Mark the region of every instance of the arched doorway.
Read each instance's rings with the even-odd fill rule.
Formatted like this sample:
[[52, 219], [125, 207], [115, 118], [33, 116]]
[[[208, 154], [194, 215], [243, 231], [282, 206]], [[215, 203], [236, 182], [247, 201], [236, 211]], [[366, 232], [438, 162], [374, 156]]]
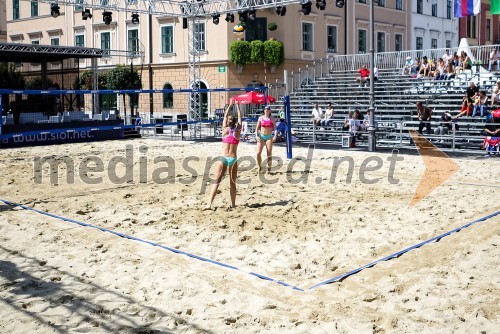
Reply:
[[[199, 93], [190, 93], [194, 95], [195, 96], [191, 96], [195, 99], [197, 99], [200, 104], [201, 110], [201, 117], [204, 118], [208, 118], [209, 102], [210, 94], [207, 92], [201, 92]], [[201, 80], [191, 84], [191, 88], [194, 89], [208, 89], [208, 87], [206, 83]]]

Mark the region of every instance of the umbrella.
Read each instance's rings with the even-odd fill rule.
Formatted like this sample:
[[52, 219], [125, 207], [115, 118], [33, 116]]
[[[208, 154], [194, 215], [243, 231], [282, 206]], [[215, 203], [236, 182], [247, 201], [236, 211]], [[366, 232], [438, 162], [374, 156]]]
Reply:
[[267, 95], [267, 102], [265, 99], [265, 94], [254, 91], [250, 91], [252, 92], [247, 92], [243, 94], [237, 95], [233, 97], [235, 101], [240, 103], [241, 104], [262, 104], [273, 103], [277, 100], [275, 98], [269, 95]]

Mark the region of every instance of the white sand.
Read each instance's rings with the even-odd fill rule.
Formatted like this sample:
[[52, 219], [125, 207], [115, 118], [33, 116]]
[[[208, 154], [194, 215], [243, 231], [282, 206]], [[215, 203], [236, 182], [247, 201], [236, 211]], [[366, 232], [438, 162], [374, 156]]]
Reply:
[[[188, 165], [202, 173], [207, 157], [219, 154], [220, 144], [144, 140], [120, 141], [0, 150], [0, 198], [151, 241], [237, 267], [233, 270], [97, 230], [0, 204], [0, 333], [15, 333], [312, 333], [500, 333], [500, 215], [490, 219], [352, 276], [341, 282], [308, 289], [316, 284], [497, 211], [500, 168], [500, 159], [456, 159], [462, 169], [412, 209], [409, 204], [424, 169], [420, 156], [404, 156], [404, 162], [397, 162], [394, 174], [399, 184], [388, 183], [388, 154], [377, 154], [384, 162], [382, 169], [364, 175], [370, 179], [380, 178], [376, 185], [359, 182], [359, 168], [368, 152], [315, 150], [308, 184], [290, 184], [285, 177], [299, 178], [304, 169], [302, 161], [297, 163], [292, 173], [286, 174], [285, 148], [275, 146], [275, 154], [283, 159], [285, 166], [268, 177], [279, 178], [278, 184], [264, 185], [255, 170], [240, 173], [250, 184], [238, 186], [237, 208], [229, 212], [229, 180], [224, 180], [211, 212], [199, 211], [209, 196], [201, 193], [202, 176], [185, 186], [178, 180], [189, 181], [190, 173], [181, 167], [184, 157], [199, 156], [200, 162], [192, 161]], [[69, 156], [77, 166], [88, 155], [98, 155], [107, 167], [112, 156], [124, 155], [126, 145], [134, 145], [133, 182], [114, 185], [105, 172], [90, 173], [92, 177], [103, 176], [102, 184], [85, 184], [77, 174], [74, 183], [68, 184], [64, 173], [60, 174], [59, 185], [50, 185], [46, 164], [41, 185], [34, 182], [33, 156]], [[175, 184], [161, 184], [152, 181], [155, 156], [169, 156], [176, 160]], [[336, 182], [329, 183], [333, 157], [352, 156], [355, 163], [353, 183], [347, 184], [345, 164], [338, 170]], [[140, 183], [139, 146], [148, 146], [147, 182]], [[305, 290], [299, 291], [251, 276], [249, 272], [265, 275]], [[241, 143], [239, 156], [254, 156], [255, 145]], [[307, 156], [306, 149], [296, 149], [294, 155]], [[124, 175], [123, 166], [119, 165], [119, 175]]]

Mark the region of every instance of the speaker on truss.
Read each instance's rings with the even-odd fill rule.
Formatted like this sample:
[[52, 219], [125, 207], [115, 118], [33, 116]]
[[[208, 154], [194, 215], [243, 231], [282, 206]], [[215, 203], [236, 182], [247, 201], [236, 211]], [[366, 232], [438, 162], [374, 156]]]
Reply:
[[182, 27], [183, 29], [187, 29], [188, 27], [188, 19], [186, 18], [182, 18]]

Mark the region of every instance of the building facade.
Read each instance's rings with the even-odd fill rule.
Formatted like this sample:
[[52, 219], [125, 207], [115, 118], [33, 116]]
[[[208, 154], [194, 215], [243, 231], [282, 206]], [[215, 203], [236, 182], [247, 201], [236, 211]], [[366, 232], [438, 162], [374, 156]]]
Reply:
[[[485, 45], [500, 44], [500, 15], [492, 15], [490, 11], [491, 0], [487, 1], [482, 1], [480, 13], [474, 16], [465, 17], [459, 19], [459, 37], [468, 39], [471, 46]], [[492, 0], [493, 1], [499, 1], [497, 0]]]
[[460, 41], [458, 31], [458, 18], [454, 18], [453, 4], [453, 0], [412, 0], [412, 21], [411, 30], [412, 34], [411, 39], [411, 49], [415, 50], [436, 49], [457, 47]]
[[6, 8], [6, 0], [0, 0], [0, 42], [6, 42], [7, 40], [7, 27]]
[[[334, 55], [370, 52], [370, 0], [345, 1], [345, 8], [337, 8], [333, 2], [327, 4], [325, 11], [317, 8], [314, 0], [307, 16], [300, 4], [289, 5], [285, 15], [279, 15], [275, 8], [257, 11], [255, 20], [248, 20], [244, 38], [248, 40], [267, 40], [271, 37], [284, 43], [285, 51], [285, 61], [274, 73], [268, 64], [246, 64], [241, 72], [228, 58], [230, 44], [238, 39], [233, 32], [233, 27], [239, 22], [238, 13], [234, 13], [235, 23], [226, 22], [224, 14], [220, 17], [217, 25], [211, 17], [202, 17], [195, 27], [198, 42], [196, 46], [201, 52], [200, 74], [201, 88], [243, 87], [256, 82], [265, 84], [283, 80], [283, 70], [293, 71], [307, 63]], [[124, 50], [140, 53], [143, 57], [131, 57], [117, 61], [123, 64], [131, 64], [152, 71], [151, 81], [143, 72], [143, 89], [174, 89], [192, 87], [194, 83], [189, 82], [188, 63], [188, 31], [184, 29], [182, 19], [165, 16], [152, 16], [142, 13], [133, 19], [130, 12], [112, 11], [106, 22], [102, 10], [89, 10], [80, 6], [71, 6], [60, 3], [57, 13], [52, 12], [50, 4], [20, 0], [6, 0], [7, 42], [19, 43], [91, 47], [106, 50]], [[375, 39], [375, 52], [381, 52], [405, 50], [411, 48], [411, 31], [407, 28], [411, 20], [411, 9], [404, 0], [380, 0], [374, 5]], [[174, 96], [172, 100], [155, 102], [155, 112], [185, 112], [187, 105], [185, 96]], [[210, 93], [203, 97], [203, 108], [208, 111], [223, 107], [228, 97], [221, 93], [215, 99]], [[116, 65], [116, 59], [105, 57], [99, 60], [99, 66], [103, 67]], [[79, 68], [90, 67], [89, 61], [80, 61]], [[267, 28], [270, 23], [277, 23], [278, 29], [271, 31]], [[60, 87], [70, 89], [75, 87]]]

